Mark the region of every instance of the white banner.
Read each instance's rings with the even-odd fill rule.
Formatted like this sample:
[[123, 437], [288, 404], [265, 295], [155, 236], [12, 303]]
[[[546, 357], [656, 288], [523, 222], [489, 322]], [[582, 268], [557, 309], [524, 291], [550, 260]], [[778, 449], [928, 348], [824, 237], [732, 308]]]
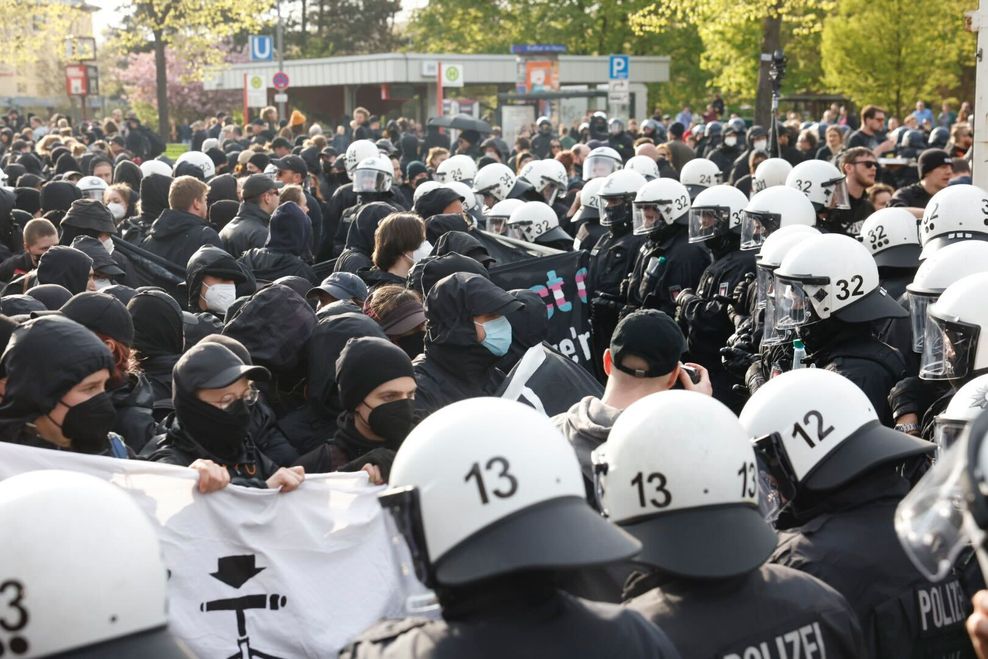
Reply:
[[[365, 472], [310, 475], [298, 490], [288, 493], [234, 486], [201, 496], [196, 489], [197, 473], [190, 469], [139, 461], [128, 461], [0, 443], [0, 479], [36, 469], [64, 469], [84, 472], [107, 480], [125, 489], [148, 515], [159, 532], [165, 564], [169, 571], [169, 628], [203, 659], [237, 656], [302, 657], [335, 657], [340, 647], [382, 617], [402, 617], [406, 584], [400, 574], [399, 560], [375, 495], [383, 488], [368, 486]], [[123, 547], [119, 556], [93, 557], [102, 561], [129, 560]]]

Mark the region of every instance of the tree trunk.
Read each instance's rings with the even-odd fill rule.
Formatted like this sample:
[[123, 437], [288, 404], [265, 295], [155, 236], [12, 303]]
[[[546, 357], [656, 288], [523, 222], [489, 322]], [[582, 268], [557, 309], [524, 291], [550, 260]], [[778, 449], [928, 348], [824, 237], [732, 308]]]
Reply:
[[155, 32], [154, 51], [155, 55], [158, 120], [158, 133], [162, 140], [167, 143], [170, 139], [167, 85], [166, 52], [166, 46], [160, 32]]
[[781, 47], [781, 18], [769, 16], [763, 20], [763, 35], [760, 53], [759, 71], [755, 107], [754, 123], [769, 128], [771, 121], [772, 80], [770, 76], [771, 62], [771, 55]]
[[307, 4], [306, 0], [301, 0], [301, 29], [300, 42], [303, 58], [307, 55], [305, 48], [307, 43]]

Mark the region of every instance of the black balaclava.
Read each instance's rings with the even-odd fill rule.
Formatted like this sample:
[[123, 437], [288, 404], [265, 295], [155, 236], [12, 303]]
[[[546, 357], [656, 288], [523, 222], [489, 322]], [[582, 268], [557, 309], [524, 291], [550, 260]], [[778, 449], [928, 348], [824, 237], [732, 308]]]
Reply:
[[239, 203], [238, 191], [238, 187], [236, 178], [230, 174], [222, 174], [211, 179], [208, 184], [209, 189], [207, 193], [207, 202], [210, 207], [218, 201], [225, 200], [229, 200]]
[[176, 301], [164, 291], [151, 289], [141, 291], [131, 299], [127, 306], [134, 324], [134, 349], [142, 360], [163, 356], [180, 355], [184, 347], [184, 330], [182, 310]]
[[41, 207], [40, 194], [40, 190], [33, 188], [19, 187], [14, 189], [15, 201], [15, 208], [25, 211], [33, 215], [39, 211]]
[[435, 283], [449, 275], [459, 272], [478, 274], [486, 278], [490, 278], [488, 271], [476, 260], [455, 252], [450, 252], [440, 256], [428, 256], [416, 263], [409, 272], [406, 286], [417, 291], [425, 297]]
[[[121, 183], [126, 184], [132, 191], [131, 199], [135, 198], [139, 192], [143, 174], [139, 166], [129, 160], [124, 160], [117, 164], [114, 170], [112, 180], [114, 184]], [[132, 210], [133, 204], [130, 204], [131, 208], [127, 210]]]
[[160, 174], [152, 174], [142, 179], [140, 188], [141, 220], [147, 223], [152, 223], [168, 206], [168, 194], [173, 178]]
[[469, 231], [469, 226], [466, 220], [461, 214], [452, 213], [450, 214], [441, 214], [430, 216], [426, 222], [426, 237], [429, 242], [434, 245], [438, 243], [443, 235], [450, 231], [465, 232]]
[[346, 248], [355, 250], [370, 256], [374, 249], [374, 235], [381, 219], [397, 211], [394, 207], [384, 202], [371, 202], [359, 210], [348, 232], [346, 240]]
[[271, 216], [269, 227], [269, 235], [265, 244], [266, 248], [276, 252], [286, 253], [299, 257], [307, 252], [311, 238], [311, 221], [301, 208], [295, 202], [287, 202], [280, 205]]
[[40, 199], [42, 211], [46, 212], [54, 210], [63, 212], [68, 211], [72, 204], [76, 200], [81, 199], [81, 192], [78, 187], [68, 182], [62, 181], [52, 181], [42, 186]]

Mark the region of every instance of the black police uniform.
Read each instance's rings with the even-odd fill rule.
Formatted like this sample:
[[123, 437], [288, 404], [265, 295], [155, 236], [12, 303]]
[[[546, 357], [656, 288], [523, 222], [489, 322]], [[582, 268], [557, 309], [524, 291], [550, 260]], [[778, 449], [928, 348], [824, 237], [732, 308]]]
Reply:
[[629, 224], [612, 225], [609, 231], [600, 238], [590, 252], [587, 282], [588, 289], [591, 293], [591, 317], [594, 352], [593, 356], [598, 378], [603, 382], [602, 361], [603, 352], [609, 347], [611, 335], [618, 321], [619, 313], [623, 305], [620, 291], [621, 283], [627, 276], [637, 254], [645, 240], [644, 236], [634, 235]]
[[797, 513], [790, 519], [796, 524], [780, 535], [780, 543], [771, 560], [816, 576], [840, 592], [857, 613], [870, 655], [877, 658], [973, 657], [974, 653], [964, 628], [970, 605], [956, 576], [951, 576], [939, 583], [929, 582], [917, 571], [904, 552], [894, 528], [895, 508], [909, 490], [909, 483], [890, 465], [873, 470], [830, 493], [822, 495], [801, 514]]
[[675, 299], [683, 289], [695, 287], [704, 270], [711, 262], [709, 253], [701, 246], [689, 243], [687, 226], [671, 225], [652, 233], [640, 248], [633, 267], [624, 287], [627, 303], [632, 309], [643, 308], [652, 308], [660, 310], [671, 316], [675, 315]]
[[703, 271], [694, 296], [687, 293], [685, 299], [680, 299], [680, 320], [685, 326], [691, 359], [708, 369], [716, 398], [738, 412], [743, 404], [742, 400], [732, 392], [733, 381], [722, 367], [719, 351], [735, 329], [728, 315], [727, 305], [714, 297], [729, 297], [736, 287], [746, 276], [755, 272], [755, 252], [735, 249], [718, 258]]
[[496, 602], [475, 604], [467, 614], [446, 620], [413, 619], [383, 622], [364, 633], [340, 654], [341, 659], [413, 658], [418, 659], [506, 659], [571, 659], [575, 657], [607, 657], [663, 659], [680, 656], [664, 633], [635, 612], [613, 604], [590, 602], [556, 591], [545, 597], [515, 597]]
[[627, 607], [640, 613], [663, 629], [684, 656], [703, 658], [744, 659], [792, 659], [796, 657], [813, 657], [833, 659], [857, 659], [866, 655], [862, 634], [855, 612], [840, 594], [820, 580], [790, 568], [769, 564], [735, 578], [703, 580], [679, 579], [658, 583], [658, 575], [648, 575], [631, 583], [635, 590], [654, 587], [626, 603]]

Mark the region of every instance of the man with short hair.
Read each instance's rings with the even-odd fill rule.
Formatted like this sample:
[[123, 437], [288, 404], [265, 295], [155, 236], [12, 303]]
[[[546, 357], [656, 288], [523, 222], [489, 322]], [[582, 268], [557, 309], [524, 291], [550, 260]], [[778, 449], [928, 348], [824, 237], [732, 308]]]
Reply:
[[[646, 309], [633, 312], [618, 323], [611, 337], [610, 346], [603, 354], [603, 369], [608, 378], [603, 396], [599, 399], [588, 395], [565, 412], [552, 417], [552, 421], [570, 442], [576, 454], [583, 474], [588, 503], [597, 507], [590, 455], [595, 448], [606, 441], [611, 429], [622, 411], [636, 401], [651, 394], [678, 387], [712, 396], [712, 386], [705, 368], [698, 364], [689, 363], [684, 365], [680, 360], [687, 347], [686, 340], [677, 324], [669, 315], [655, 309]], [[697, 374], [696, 383], [684, 366], [689, 367]]]
[[845, 185], [848, 193], [850, 209], [843, 213], [845, 226], [852, 226], [863, 221], [876, 210], [867, 195], [867, 189], [875, 184], [878, 162], [872, 151], [864, 147], [854, 147], [844, 152], [840, 161], [841, 170], [845, 177]]
[[920, 154], [917, 166], [920, 178], [920, 182], [897, 189], [889, 203], [889, 207], [905, 207], [920, 219], [923, 215], [923, 211], [933, 195], [946, 187], [949, 183], [952, 175], [951, 160], [947, 152], [941, 149], [927, 149]]
[[53, 223], [44, 218], [36, 218], [27, 222], [23, 231], [23, 237], [24, 251], [8, 258], [0, 264], [0, 281], [7, 282], [36, 268], [41, 256], [53, 246], [58, 244], [58, 233]]
[[915, 108], [916, 108], [912, 115], [916, 118], [917, 122], [922, 129], [929, 131], [933, 126], [934, 119], [932, 111], [928, 108], [926, 106], [924, 101], [917, 101]]
[[222, 242], [215, 230], [207, 225], [208, 209], [207, 195], [209, 189], [206, 184], [191, 176], [179, 176], [173, 180], [169, 189], [168, 200], [169, 205], [153, 223], [147, 236], [141, 243], [141, 247], [185, 269], [189, 259], [202, 245], [222, 246]]
[[973, 133], [970, 124], [964, 122], [954, 123], [951, 129], [951, 135], [950, 140], [946, 146], [946, 149], [951, 158], [963, 158], [968, 152], [973, 144]]
[[861, 110], [861, 127], [852, 133], [847, 142], [848, 148], [863, 147], [870, 149], [875, 157], [879, 157], [884, 153], [890, 151], [896, 146], [894, 140], [889, 139], [879, 142], [880, 137], [884, 132], [886, 114], [884, 109], [874, 105], [867, 105]]
[[245, 181], [242, 191], [242, 201], [235, 217], [220, 231], [219, 236], [222, 240], [225, 251], [237, 259], [249, 249], [263, 247], [268, 237], [270, 216], [278, 206], [280, 183], [263, 174], [251, 174]]
[[91, 168], [92, 176], [102, 179], [108, 186], [112, 184], [113, 166], [111, 162], [101, 157], [97, 157], [92, 161]]

